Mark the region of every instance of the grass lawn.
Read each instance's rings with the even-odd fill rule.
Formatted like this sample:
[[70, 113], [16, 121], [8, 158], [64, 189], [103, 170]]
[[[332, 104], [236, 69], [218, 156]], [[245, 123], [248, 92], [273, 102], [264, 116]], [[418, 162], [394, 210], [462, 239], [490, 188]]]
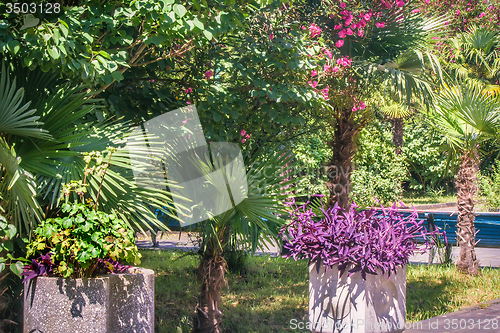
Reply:
[[[221, 308], [224, 314], [223, 321], [224, 328], [226, 333], [275, 332], [291, 332], [290, 319], [307, 320], [308, 302], [308, 273], [306, 261], [295, 261], [265, 256], [263, 257], [248, 257], [246, 270], [242, 274], [228, 273], [228, 288], [223, 290]], [[471, 277], [460, 274], [452, 267], [427, 266], [423, 265], [416, 266], [410, 265], [407, 274], [407, 320], [411, 322], [422, 320], [500, 297], [500, 270], [492, 269], [483, 269], [479, 277]], [[151, 268], [156, 272], [155, 289], [156, 332], [190, 332], [191, 319], [196, 305], [199, 287], [196, 278], [197, 256], [179, 252], [152, 250], [143, 250], [142, 267]]]
[[419, 196], [409, 195], [403, 197], [402, 201], [408, 206], [415, 205], [413, 206], [422, 205], [432, 204], [445, 203], [452, 203], [450, 202], [456, 203], [457, 199], [456, 195], [436, 196]]

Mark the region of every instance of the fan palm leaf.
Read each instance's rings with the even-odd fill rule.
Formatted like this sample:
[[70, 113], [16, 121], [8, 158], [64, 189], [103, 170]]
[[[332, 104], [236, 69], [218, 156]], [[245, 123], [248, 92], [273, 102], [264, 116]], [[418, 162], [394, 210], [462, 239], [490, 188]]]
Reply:
[[[125, 146], [133, 131], [131, 124], [119, 121], [100, 123], [89, 123], [84, 120], [95, 111], [96, 107], [104, 107], [96, 100], [92, 100], [85, 86], [70, 86], [68, 82], [57, 80], [59, 86], [43, 89], [43, 85], [32, 90], [37, 102], [33, 104], [38, 108], [27, 111], [30, 102], [24, 103], [25, 110], [24, 114], [29, 113], [31, 128], [35, 129], [27, 140], [17, 132], [9, 136], [9, 144], [15, 146], [17, 155], [22, 157], [18, 162], [20, 174], [34, 181], [29, 189], [33, 189], [47, 212], [58, 209], [62, 184], [85, 179], [84, 171], [86, 164], [83, 159], [84, 153], [96, 150], [102, 151], [108, 147], [114, 147], [118, 149], [112, 157], [107, 174], [101, 185], [101, 179], [95, 175], [90, 176], [88, 180], [90, 197], [95, 200], [100, 187], [99, 208], [106, 212], [116, 211], [132, 228], [142, 230], [153, 225], [163, 230], [169, 229], [156, 218], [150, 208], [164, 210], [171, 202], [171, 197], [168, 191], [160, 189], [146, 189], [136, 184], [130, 161], [130, 153]], [[21, 105], [22, 91], [16, 93], [12, 88], [1, 87], [2, 97], [15, 99], [15, 103], [7, 103], [0, 100], [1, 105], [14, 106]], [[26, 218], [39, 215], [28, 213], [24, 215], [20, 214], [18, 220], [23, 219], [26, 223], [21, 232], [29, 234], [36, 221], [32, 218], [27, 222]], [[43, 84], [43, 77], [47, 76], [47, 82], [54, 78], [52, 73], [37, 73], [27, 76], [34, 81], [34, 86]], [[9, 83], [8, 69], [16, 71], [15, 65], [13, 69], [3, 67], [0, 83]], [[152, 152], [138, 149], [133, 152], [144, 156]], [[30, 86], [30, 82], [25, 77], [25, 84]], [[15, 128], [24, 130], [27, 125]], [[19, 113], [12, 113], [18, 117]]]
[[21, 158], [17, 156], [16, 152], [13, 147], [10, 147], [4, 138], [0, 138], [0, 160], [1, 172], [0, 189], [1, 207], [5, 212], [5, 216], [8, 221], [15, 226], [17, 230], [32, 230], [41, 219], [42, 213], [41, 208], [36, 199], [36, 184], [33, 175], [26, 171], [21, 166]]

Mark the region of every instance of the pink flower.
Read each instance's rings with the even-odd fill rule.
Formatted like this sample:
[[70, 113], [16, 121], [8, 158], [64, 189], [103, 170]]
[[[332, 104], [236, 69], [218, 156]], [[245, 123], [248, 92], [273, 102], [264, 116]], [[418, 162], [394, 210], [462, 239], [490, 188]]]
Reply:
[[246, 139], [242, 139], [241, 142], [244, 143], [246, 142]]
[[335, 73], [339, 71], [339, 67], [338, 66], [334, 66], [332, 69], [332, 72]]
[[317, 75], [317, 71], [315, 70], [314, 69], [311, 73], [311, 77], [313, 77]]
[[481, 18], [485, 16], [486, 15], [483, 11], [479, 16], [479, 18]]
[[248, 133], [245, 137], [245, 139], [249, 139], [250, 137], [250, 135]]
[[412, 13], [418, 13], [421, 11], [418, 9], [414, 9], [413, 8]]
[[359, 26], [363, 28], [366, 26], [366, 22], [367, 21], [363, 20], [361, 22], [360, 20]]
[[340, 2], [340, 7], [342, 8], [346, 8], [346, 3], [342, 2], [341, 4]]
[[366, 108], [366, 107], [365, 103], [361, 101], [360, 103], [359, 101], [359, 109], [362, 110]]
[[321, 31], [322, 31], [321, 28], [320, 28], [313, 23], [309, 26], [309, 31], [311, 35], [310, 37], [313, 38], [316, 36], [320, 35]]
[[321, 91], [322, 94], [324, 99], [327, 100], [328, 100], [329, 87], [328, 86], [322, 90]]
[[338, 30], [342, 29], [342, 25], [338, 25], [338, 24], [334, 26], [334, 30]]
[[344, 29], [345, 30], [341, 30], [338, 34], [340, 38], [345, 38], [346, 36], [346, 30]]
[[456, 15], [460, 15], [461, 11], [458, 9], [457, 8]]
[[371, 18], [372, 14], [368, 13], [366, 15], [365, 13], [363, 17], [365, 21], [369, 21]]
[[211, 70], [207, 70], [204, 75], [206, 76], [204, 77], [208, 80], [212, 77], [213, 73], [213, 71]]
[[425, 0], [425, 4], [429, 4], [430, 2], [430, 0]]
[[187, 101], [186, 104], [189, 105], [192, 103], [189, 101]]
[[374, 24], [376, 25], [376, 27], [380, 28], [384, 28], [385, 26], [385, 22], [378, 22]]
[[340, 58], [336, 61], [338, 65], [341, 65], [345, 67], [349, 67], [351, 64], [351, 59], [347, 58], [349, 57], [347, 56]]
[[403, 7], [405, 5], [404, 1], [400, 0], [398, 1], [397, 1], [396, 5], [399, 7]]
[[346, 31], [347, 35], [353, 35], [353, 31], [349, 28], [347, 28]]
[[330, 72], [331, 70], [331, 69], [330, 65], [325, 65], [324, 68], [325, 73], [326, 72]]
[[316, 88], [318, 84], [318, 82], [316, 81], [308, 81], [308, 83], [312, 88]]
[[246, 132], [243, 128], [240, 133], [242, 135], [240, 136], [245, 136], [246, 134]]
[[345, 40], [341, 39], [339, 40], [335, 43], [335, 45], [338, 49], [339, 48], [343, 46], [344, 45], [344, 41]]
[[274, 36], [273, 34], [270, 34], [268, 35], [270, 40], [273, 40]]
[[352, 21], [353, 17], [352, 15], [349, 15], [347, 19], [345, 21], [345, 25], [346, 27], [350, 25]]
[[333, 57], [333, 56], [330, 50], [328, 50], [328, 49], [324, 51], [325, 56], [326, 54], [331, 60]]
[[359, 37], [363, 37], [364, 35], [364, 31], [360, 29], [360, 31], [359, 29], [357, 33]]

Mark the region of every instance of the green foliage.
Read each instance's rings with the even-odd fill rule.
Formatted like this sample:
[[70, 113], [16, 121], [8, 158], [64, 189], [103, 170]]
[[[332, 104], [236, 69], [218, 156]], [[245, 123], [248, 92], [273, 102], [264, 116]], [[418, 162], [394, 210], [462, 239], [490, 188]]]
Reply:
[[17, 230], [15, 226], [11, 224], [7, 223], [5, 217], [0, 215], [0, 250], [5, 256], [0, 257], [0, 272], [4, 271], [8, 266], [12, 272], [18, 276], [23, 272], [23, 267], [26, 260], [23, 258], [18, 258], [14, 257], [15, 253], [15, 242], [19, 243], [18, 245], [24, 246], [24, 242], [20, 238], [16, 238]]
[[[27, 245], [27, 257], [37, 258], [37, 255], [50, 255], [50, 259], [55, 265], [52, 274], [68, 277], [91, 277], [98, 273], [98, 265], [106, 265], [110, 272], [115, 268], [111, 263], [102, 260], [108, 259], [131, 262], [139, 264], [140, 255], [136, 246], [134, 234], [125, 222], [114, 212], [110, 214], [97, 210], [100, 192], [112, 155], [117, 150], [112, 147], [107, 147], [107, 163], [104, 163], [104, 156], [101, 152], [95, 151], [85, 154], [84, 159], [86, 163], [84, 181], [75, 181], [64, 185], [60, 195], [66, 199], [62, 207], [62, 217], [49, 218], [41, 222], [34, 232], [35, 238]], [[86, 199], [88, 176], [95, 173], [100, 179], [99, 189], [95, 197]], [[70, 204], [68, 199], [73, 191], [82, 203], [75, 202]]]
[[[208, 140], [240, 142], [239, 132], [244, 129], [251, 137], [246, 146], [257, 141], [259, 145], [271, 141], [275, 142], [296, 135], [296, 130], [306, 123], [307, 115], [313, 113], [320, 103], [320, 94], [316, 93], [307, 83], [312, 63], [308, 55], [314, 52], [310, 49], [314, 42], [307, 37], [307, 30], [301, 30], [298, 22], [290, 20], [294, 12], [279, 2], [268, 7], [251, 10], [241, 29], [232, 34], [225, 35], [206, 50], [193, 50], [191, 60], [187, 57], [177, 60], [176, 65], [184, 67], [191, 75], [183, 75], [181, 82], [189, 92], [191, 86], [193, 91], [186, 93], [181, 90], [178, 97], [194, 103], [199, 107], [201, 120]], [[206, 79], [205, 71], [214, 71], [213, 78]]]
[[497, 211], [500, 209], [500, 162], [498, 159], [495, 165], [493, 165], [490, 171], [489, 176], [486, 172], [480, 173], [479, 178], [480, 195], [485, 201], [488, 210]]
[[428, 122], [433, 128], [444, 136], [447, 150], [451, 153], [461, 156], [476, 150], [478, 146], [490, 139], [498, 137], [500, 130], [500, 96], [495, 97], [485, 92], [482, 85], [469, 82], [457, 82], [451, 86], [443, 87], [436, 97], [436, 102], [433, 111], [427, 118]]
[[[33, 16], [40, 21], [33, 27], [25, 28], [23, 16], [13, 13], [9, 14], [3, 9], [0, 18], [2, 39], [0, 43], [0, 51], [20, 57], [24, 65], [31, 68], [38, 66], [44, 69], [58, 68], [63, 74], [77, 78], [97, 86], [123, 80], [123, 73], [130, 67], [142, 66], [152, 62], [164, 61], [197, 44], [209, 43], [213, 38], [239, 24], [243, 17], [242, 13], [235, 11], [228, 13], [219, 12], [225, 1], [216, 1], [209, 5], [205, 0], [194, 5], [183, 1], [165, 1], [161, 2], [144, 0], [108, 1], [104, 2], [93, 0], [81, 5], [63, 7], [57, 15], [44, 15], [36, 12]], [[245, 3], [238, 6], [233, 4], [232, 9], [244, 8]]]
[[407, 185], [409, 189], [422, 193], [428, 190], [436, 189], [442, 186], [447, 187], [450, 182], [454, 179], [454, 172], [458, 166], [456, 159], [451, 161], [447, 167], [447, 156], [441, 148], [443, 137], [440, 133], [433, 133], [428, 125], [423, 121], [422, 116], [418, 116], [405, 122], [404, 145], [402, 149], [402, 153], [407, 161], [407, 166], [410, 174]]
[[[325, 166], [327, 162], [331, 157], [331, 149], [327, 146], [326, 141], [329, 136], [323, 131], [319, 129], [311, 133], [295, 139], [290, 144], [297, 162], [293, 174], [298, 189], [297, 194], [311, 196], [309, 195], [320, 194], [327, 195], [328, 191], [325, 185], [328, 180], [326, 176]], [[315, 125], [310, 124], [311, 127]]]
[[[101, 100], [91, 99], [86, 87], [78, 85], [74, 86], [52, 72], [44, 73], [37, 69], [30, 71], [13, 62], [6, 66], [2, 67], [0, 89], [0, 102], [10, 107], [0, 115], [0, 120], [2, 136], [0, 140], [0, 154], [1, 174], [0, 189], [4, 202], [5, 218], [18, 229], [18, 233], [29, 235], [45, 212], [47, 218], [57, 213], [62, 185], [85, 179], [85, 166], [84, 153], [91, 151], [104, 151], [109, 146], [117, 149], [110, 160], [103, 164], [109, 164], [107, 171], [108, 176], [101, 184], [101, 178], [97, 172], [90, 174], [87, 180], [89, 196], [95, 201], [99, 188], [101, 194], [100, 209], [108, 213], [117, 213], [131, 227], [139, 229], [151, 223], [161, 229], [166, 229], [150, 210], [151, 205], [157, 209], [163, 209], [171, 200], [167, 191], [138, 187], [131, 169], [130, 157], [141, 158], [141, 152], [130, 154], [124, 146], [129, 138], [133, 140], [131, 133], [133, 128], [131, 124], [116, 120], [99, 123], [91, 118], [105, 107]], [[9, 80], [13, 73], [17, 80]]]
[[71, 277], [91, 277], [95, 273], [99, 263], [99, 259], [112, 259], [116, 261], [125, 261], [139, 264], [141, 256], [134, 242], [134, 234], [131, 230], [127, 230], [127, 225], [115, 214], [109, 214], [94, 210], [83, 204], [78, 203], [70, 204], [66, 203], [61, 206], [64, 217], [52, 218], [42, 221], [34, 231], [34, 239], [27, 246], [27, 257], [37, 257], [37, 255], [50, 253], [52, 261], [58, 266], [52, 271], [56, 276]]
[[403, 193], [402, 182], [408, 178], [407, 166], [403, 155], [396, 155], [394, 146], [392, 144], [392, 134], [390, 130], [386, 125], [377, 121], [370, 126], [362, 130], [358, 140], [357, 153], [354, 158], [355, 168], [351, 175], [352, 185], [352, 200], [361, 206], [370, 206], [376, 204], [378, 199], [383, 204], [388, 204], [401, 199]]
[[267, 243], [272, 243], [276, 242], [280, 228], [284, 225], [285, 221], [282, 217], [288, 215], [282, 201], [293, 196], [288, 187], [295, 184], [294, 180], [287, 180], [287, 170], [293, 170], [296, 166], [290, 150], [280, 146], [268, 146], [261, 149], [251, 157], [244, 160], [247, 167], [248, 196], [237, 205], [226, 212], [201, 223], [199, 229], [202, 243], [200, 253], [204, 255], [222, 256], [225, 251], [232, 251], [239, 249], [253, 252], [257, 249], [265, 249]]

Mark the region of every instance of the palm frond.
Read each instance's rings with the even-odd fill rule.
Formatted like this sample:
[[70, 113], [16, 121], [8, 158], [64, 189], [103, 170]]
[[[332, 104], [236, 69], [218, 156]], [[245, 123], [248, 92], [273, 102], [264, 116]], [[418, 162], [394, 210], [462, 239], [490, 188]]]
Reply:
[[41, 219], [42, 213], [41, 209], [36, 199], [36, 184], [32, 175], [21, 167], [21, 158], [17, 156], [16, 152], [13, 147], [10, 147], [4, 138], [0, 138], [0, 165], [2, 169], [1, 174], [0, 191], [0, 195], [7, 220], [15, 226], [17, 230], [28, 234]]
[[[207, 221], [203, 222], [204, 227], [202, 229], [204, 243], [213, 245], [220, 244], [222, 250], [229, 243], [233, 247], [254, 251], [258, 248], [263, 249], [276, 242], [280, 227], [285, 223], [283, 216], [288, 214], [283, 202], [286, 198], [293, 197], [292, 188], [286, 188], [295, 181], [286, 181], [288, 171], [296, 166], [291, 151], [280, 146], [269, 148], [263, 148], [250, 158], [245, 161], [247, 168], [248, 196], [230, 210]], [[216, 233], [212, 230], [225, 230], [226, 234]], [[219, 237], [213, 241], [211, 237]]]
[[2, 69], [0, 77], [0, 132], [19, 136], [46, 139], [50, 139], [49, 132], [39, 127], [44, 123], [39, 121], [40, 117], [35, 115], [36, 109], [29, 109], [30, 102], [25, 103], [22, 105], [24, 94], [24, 89], [20, 88], [16, 90], [16, 77], [11, 84], [10, 77], [5, 66], [5, 62], [2, 62]]
[[453, 151], [462, 151], [474, 148], [479, 144], [484, 141], [498, 136], [500, 127], [500, 99], [487, 94], [480, 85], [470, 82], [464, 83], [459, 83], [449, 86], [444, 86], [437, 96], [434, 111], [429, 117], [429, 124], [444, 135], [447, 142]]

